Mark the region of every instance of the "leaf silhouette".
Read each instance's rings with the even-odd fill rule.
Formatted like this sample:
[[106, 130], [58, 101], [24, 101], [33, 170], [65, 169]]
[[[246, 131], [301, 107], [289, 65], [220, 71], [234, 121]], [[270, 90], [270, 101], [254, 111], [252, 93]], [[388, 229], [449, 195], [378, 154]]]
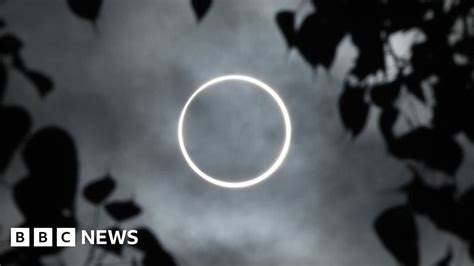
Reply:
[[105, 208], [109, 215], [112, 217], [117, 221], [122, 221], [133, 217], [136, 216], [141, 213], [141, 208], [138, 206], [132, 201], [124, 201], [120, 202], [113, 202], [106, 204]]
[[103, 0], [67, 0], [68, 5], [72, 12], [76, 15], [84, 19], [90, 20], [92, 22], [96, 22], [100, 12], [102, 4], [103, 4]]
[[26, 65], [23, 59], [19, 53], [15, 53], [13, 56], [13, 65], [17, 71], [18, 71], [27, 79], [32, 83], [40, 95], [40, 96], [44, 97], [53, 90], [53, 83], [51, 79], [45, 75], [37, 71], [29, 69]]
[[352, 41], [359, 50], [359, 54], [354, 68], [351, 72], [360, 78], [358, 79], [363, 79], [368, 75], [377, 71], [378, 70], [385, 70], [385, 61], [384, 44], [380, 34], [380, 29], [375, 15], [373, 16], [366, 16], [363, 18], [376, 18], [374, 19], [361, 19], [356, 23], [354, 25], [351, 31]]
[[27, 111], [22, 108], [14, 106], [5, 106], [0, 108], [0, 122], [2, 125], [0, 143], [1, 148], [0, 151], [0, 173], [2, 173], [7, 167], [13, 155], [18, 148], [25, 137], [29, 132], [31, 128], [31, 120], [30, 116]]
[[420, 127], [400, 137], [394, 142], [391, 148], [392, 153], [398, 157], [404, 159], [411, 159], [419, 161], [434, 169], [440, 170], [448, 174], [453, 175], [455, 174], [461, 163], [463, 158], [463, 151], [457, 142], [447, 136], [443, 135], [432, 129], [425, 127]]
[[1, 36], [0, 37], [0, 54], [15, 54], [19, 52], [22, 49], [23, 45], [22, 41], [15, 35], [11, 33], [6, 33]]
[[398, 96], [401, 89], [400, 83], [398, 81], [394, 81], [386, 84], [375, 86], [372, 88], [371, 93], [371, 98], [372, 102], [380, 107], [384, 108], [392, 106], [395, 102]]
[[158, 240], [150, 229], [146, 228], [141, 228], [137, 229], [137, 236], [140, 241], [134, 246], [134, 248], [145, 251], [151, 251], [156, 249], [160, 247], [161, 245]]
[[45, 96], [50, 93], [53, 89], [53, 83], [51, 79], [45, 75], [39, 72], [31, 70], [27, 70], [29, 71], [24, 72], [25, 76], [29, 79], [38, 91], [40, 95], [44, 97]]
[[397, 206], [384, 211], [377, 218], [374, 224], [375, 231], [383, 244], [402, 265], [411, 266], [415, 266], [419, 264], [418, 243], [418, 236], [415, 222], [412, 211], [406, 206]]
[[150, 229], [146, 228], [138, 228], [137, 231], [137, 235], [139, 242], [135, 245], [133, 247], [144, 252], [143, 265], [148, 265], [153, 266], [151, 265], [175, 266], [176, 264], [174, 259], [170, 253], [164, 249], [157, 238]]
[[28, 170], [28, 176], [18, 182], [15, 186], [15, 201], [27, 220], [41, 221], [47, 219], [69, 217], [73, 214], [78, 175], [78, 167], [77, 154], [75, 144], [71, 136], [63, 130], [55, 127], [47, 127], [36, 132], [28, 141], [23, 149], [22, 156]]
[[191, 4], [198, 21], [202, 20], [202, 19], [208, 11], [212, 3], [212, 0], [191, 0]]
[[361, 88], [349, 86], [347, 83], [342, 94], [339, 99], [339, 110], [343, 124], [344, 124], [345, 128], [349, 130], [353, 137], [355, 137], [360, 134], [366, 123], [369, 111], [369, 106], [365, 99], [365, 90]]
[[430, 219], [438, 228], [459, 235], [456, 219], [456, 207], [454, 197], [455, 188], [451, 185], [442, 186], [438, 188], [434, 188], [425, 183], [417, 171], [413, 170], [414, 174], [412, 181], [405, 185], [401, 189], [407, 196], [409, 206], [419, 214], [424, 215]]
[[453, 257], [452, 250], [453, 249], [449, 248], [446, 255], [438, 261], [435, 265], [436, 266], [450, 266]]
[[83, 192], [85, 198], [94, 204], [99, 204], [105, 200], [113, 191], [114, 190], [116, 185], [114, 180], [110, 175], [106, 175], [106, 176], [98, 180], [94, 181], [90, 183], [85, 187]]
[[282, 33], [285, 38], [288, 47], [292, 47], [293, 45], [294, 40], [295, 36], [295, 16], [294, 12], [290, 11], [280, 11], [276, 16], [276, 21]]
[[332, 64], [335, 54], [337, 46], [344, 36], [345, 30], [342, 26], [335, 21], [332, 21], [321, 17], [316, 14], [312, 14], [307, 17], [296, 34], [295, 41], [295, 45], [306, 61], [313, 67], [320, 64], [327, 68]]
[[[30, 174], [37, 175], [41, 175], [50, 179], [59, 178], [53, 182], [59, 182], [58, 185], [68, 176], [77, 176], [78, 163], [76, 147], [71, 135], [62, 129], [55, 127], [46, 127], [37, 131], [28, 141], [23, 150], [23, 158]], [[65, 189], [69, 186], [65, 186], [60, 189]]]

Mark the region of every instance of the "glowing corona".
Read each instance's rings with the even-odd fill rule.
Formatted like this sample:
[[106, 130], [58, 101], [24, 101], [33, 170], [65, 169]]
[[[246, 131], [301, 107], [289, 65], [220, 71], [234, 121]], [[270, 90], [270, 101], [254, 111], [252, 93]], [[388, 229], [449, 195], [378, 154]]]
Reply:
[[[186, 103], [180, 115], [178, 125], [178, 140], [180, 148], [185, 159], [193, 171], [197, 173], [203, 179], [215, 185], [228, 188], [242, 188], [251, 186], [257, 184], [271, 176], [281, 165], [287, 154], [289, 149], [291, 137], [291, 121], [286, 107], [281, 99], [275, 91], [268, 85], [254, 78], [241, 75], [228, 75], [215, 78], [207, 82], [198, 88], [191, 96]], [[212, 86], [225, 81], [240, 81], [252, 84], [268, 93], [275, 101], [279, 107], [284, 121], [285, 131], [285, 136], [282, 148], [277, 158], [269, 168], [259, 175], [244, 181], [238, 182], [230, 182], [219, 180], [218, 178], [210, 176], [201, 170], [193, 161], [190, 157], [187, 151], [183, 136], [183, 127], [184, 121], [188, 108], [197, 95]]]

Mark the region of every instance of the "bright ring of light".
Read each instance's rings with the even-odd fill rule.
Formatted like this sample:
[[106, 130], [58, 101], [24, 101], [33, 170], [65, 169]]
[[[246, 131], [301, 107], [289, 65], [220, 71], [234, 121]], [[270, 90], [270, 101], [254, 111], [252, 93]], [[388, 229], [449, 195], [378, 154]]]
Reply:
[[[178, 139], [180, 148], [186, 161], [194, 172], [195, 172], [203, 179], [215, 185], [228, 188], [242, 188], [254, 185], [266, 179], [274, 173], [279, 168], [287, 154], [289, 149], [291, 137], [291, 124], [289, 115], [286, 107], [281, 99], [275, 91], [271, 87], [256, 79], [251, 77], [240, 75], [229, 75], [227, 76], [223, 76], [210, 80], [198, 88], [191, 96], [186, 103], [181, 113], [178, 124]], [[205, 173], [194, 163], [187, 152], [183, 136], [183, 125], [186, 113], [188, 108], [197, 95], [213, 85], [223, 82], [232, 80], [241, 81], [253, 84], [267, 93], [275, 100], [281, 111], [283, 117], [285, 128], [285, 137], [283, 145], [279, 155], [270, 168], [258, 176], [245, 181], [237, 182], [229, 182], [220, 180]]]

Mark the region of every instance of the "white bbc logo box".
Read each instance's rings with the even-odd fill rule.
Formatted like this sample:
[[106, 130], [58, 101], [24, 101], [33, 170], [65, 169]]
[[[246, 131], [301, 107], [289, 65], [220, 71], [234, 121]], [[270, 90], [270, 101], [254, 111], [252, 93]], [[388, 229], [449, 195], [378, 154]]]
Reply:
[[[31, 246], [40, 247], [53, 247], [53, 238], [54, 236], [52, 228], [33, 228], [33, 234], [31, 239], [30, 235], [30, 228], [11, 228], [10, 233], [10, 247], [27, 247]], [[74, 247], [76, 244], [76, 228], [56, 228], [56, 247]], [[30, 240], [33, 239], [33, 244]]]

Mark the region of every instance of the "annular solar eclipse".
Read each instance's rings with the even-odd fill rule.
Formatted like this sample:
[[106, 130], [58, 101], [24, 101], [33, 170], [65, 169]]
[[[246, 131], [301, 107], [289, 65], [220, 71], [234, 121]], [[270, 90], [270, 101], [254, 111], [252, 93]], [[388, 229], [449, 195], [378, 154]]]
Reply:
[[[227, 188], [243, 188], [255, 185], [270, 177], [282, 164], [289, 150], [291, 138], [291, 123], [288, 111], [284, 103], [277, 93], [268, 85], [261, 81], [251, 77], [242, 75], [228, 75], [215, 78], [201, 85], [191, 96], [187, 101], [182, 110], [179, 118], [178, 127], [178, 140], [181, 151], [186, 161], [192, 170], [203, 179], [214, 185]], [[207, 174], [196, 165], [188, 153], [183, 135], [183, 125], [189, 106], [201, 92], [219, 83], [227, 82], [228, 81], [235, 81], [249, 83], [266, 92], [277, 104], [281, 112], [284, 123], [285, 131], [284, 141], [280, 152], [278, 156], [271, 166], [262, 173], [257, 176], [249, 178], [243, 181], [237, 182], [232, 182], [224, 181], [216, 177], [211, 176]]]

